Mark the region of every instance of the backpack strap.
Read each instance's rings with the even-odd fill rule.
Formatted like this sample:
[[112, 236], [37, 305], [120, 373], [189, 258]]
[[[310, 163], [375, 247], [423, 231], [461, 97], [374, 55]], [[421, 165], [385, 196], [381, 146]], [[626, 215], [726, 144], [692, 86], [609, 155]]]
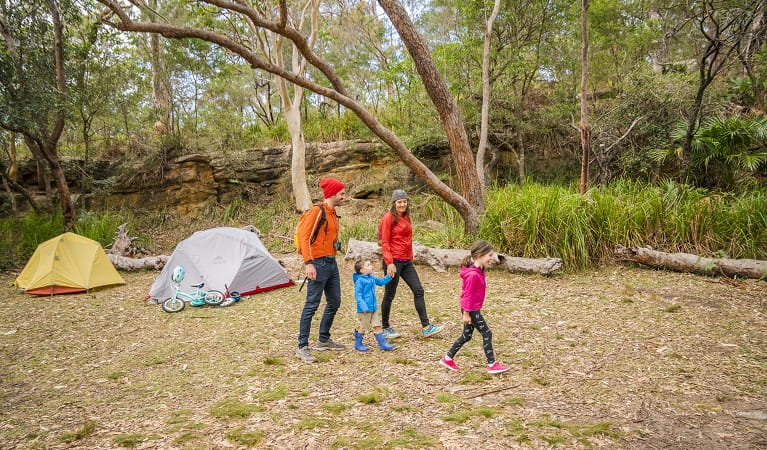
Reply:
[[325, 231], [327, 234], [327, 228], [328, 226], [326, 218], [326, 213], [322, 203], [314, 205], [320, 209], [320, 213], [318, 214], [311, 232], [309, 241], [310, 245], [315, 242], [321, 226], [325, 223]]

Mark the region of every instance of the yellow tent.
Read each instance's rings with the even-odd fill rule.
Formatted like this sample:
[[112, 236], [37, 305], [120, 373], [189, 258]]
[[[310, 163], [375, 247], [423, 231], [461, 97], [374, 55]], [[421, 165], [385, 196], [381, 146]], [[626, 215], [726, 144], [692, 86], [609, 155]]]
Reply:
[[44, 242], [39, 245], [23, 270], [14, 282], [14, 286], [25, 289], [26, 293], [37, 295], [50, 295], [67, 293], [82, 292], [96, 287], [119, 284], [126, 284], [107, 257], [101, 245], [97, 242], [82, 236], [69, 232]]

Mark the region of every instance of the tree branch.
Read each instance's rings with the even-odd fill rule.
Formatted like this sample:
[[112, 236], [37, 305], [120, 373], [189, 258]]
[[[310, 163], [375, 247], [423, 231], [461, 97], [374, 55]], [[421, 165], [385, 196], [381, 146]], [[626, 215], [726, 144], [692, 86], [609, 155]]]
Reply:
[[626, 138], [633, 128], [642, 118], [643, 117], [637, 117], [632, 123], [625, 133], [612, 144], [610, 146], [603, 150], [603, 153], [608, 153], [613, 147], [619, 143], [625, 138]]
[[116, 0], [97, 0], [113, 11], [119, 17], [120, 22], [104, 21], [109, 25], [122, 31], [156, 33], [173, 39], [197, 38], [220, 46], [241, 57], [253, 67], [271, 73], [345, 106], [355, 113], [371, 131], [394, 150], [405, 165], [409, 168], [433, 190], [461, 213], [462, 217], [468, 217], [474, 209], [471, 203], [458, 194], [442, 181], [421, 161], [417, 158], [393, 132], [385, 127], [360, 103], [347, 94], [340, 81], [328, 64], [309, 49], [301, 34], [296, 30], [286, 26], [284, 31], [276, 24], [266, 20], [254, 9], [223, 0], [203, 0], [208, 3], [243, 14], [259, 26], [289, 38], [311, 65], [319, 69], [326, 75], [331, 74], [333, 78], [328, 78], [334, 89], [328, 88], [260, 58], [244, 45], [218, 32], [163, 23], [136, 22], [131, 19]]

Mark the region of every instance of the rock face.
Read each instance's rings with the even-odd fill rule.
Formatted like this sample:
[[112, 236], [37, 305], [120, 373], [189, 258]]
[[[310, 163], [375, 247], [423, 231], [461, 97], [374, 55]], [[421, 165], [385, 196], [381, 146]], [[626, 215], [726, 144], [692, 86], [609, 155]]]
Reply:
[[[217, 204], [227, 204], [239, 198], [246, 200], [262, 199], [275, 194], [286, 194], [292, 191], [290, 177], [291, 147], [287, 145], [252, 149], [235, 152], [185, 153], [177, 149], [173, 157], [152, 157], [150, 162], [140, 166], [136, 162], [92, 160], [85, 171], [91, 178], [92, 185], [86, 196], [82, 196], [82, 161], [72, 158], [62, 158], [62, 165], [75, 201], [81, 207], [131, 208], [149, 211], [166, 210], [185, 215], [194, 214], [207, 207]], [[391, 149], [379, 142], [352, 140], [327, 143], [308, 143], [306, 151], [307, 180], [311, 194], [319, 195], [318, 180], [326, 176], [335, 176], [344, 182], [351, 197], [355, 199], [374, 199], [387, 194], [394, 188], [405, 187], [417, 188], [423, 185], [399, 160]], [[433, 171], [451, 176], [451, 156], [446, 142], [431, 142], [419, 146], [412, 151]], [[20, 161], [19, 171], [21, 182], [42, 205], [46, 200], [42, 180], [38, 178], [35, 160]], [[9, 207], [7, 197], [0, 195], [0, 212]], [[24, 209], [24, 198], [16, 193], [17, 203]]]
[[[211, 152], [185, 153], [177, 150], [174, 157], [155, 157], [143, 167], [124, 161], [90, 160], [85, 171], [81, 160], [63, 157], [61, 161], [74, 200], [79, 207], [138, 208], [145, 210], [165, 209], [180, 214], [194, 214], [209, 205], [226, 204], [240, 198], [247, 200], [261, 199], [278, 193], [286, 194], [292, 191], [290, 180], [290, 146], [275, 146], [236, 152]], [[335, 176], [345, 182], [352, 199], [373, 199], [389, 193], [392, 188], [407, 187], [419, 189], [424, 185], [399, 160], [391, 149], [379, 142], [354, 140], [328, 143], [307, 143], [306, 156], [307, 179], [311, 194], [319, 195], [318, 180], [325, 176]], [[453, 175], [452, 159], [447, 142], [437, 140], [420, 144], [411, 150], [433, 172], [449, 178]], [[19, 163], [20, 182], [42, 206], [47, 200], [42, 178], [38, 176], [37, 163], [33, 160], [26, 160]], [[501, 151], [498, 163], [490, 175], [504, 181], [510, 177], [516, 164], [510, 151]], [[9, 212], [10, 204], [7, 195], [0, 194], [0, 213]], [[91, 177], [91, 186], [83, 197], [82, 180], [83, 170]], [[529, 155], [526, 164], [529, 170], [546, 162], [546, 157], [533, 165], [534, 155]], [[14, 196], [19, 207], [23, 209], [27, 207], [24, 197], [17, 192]]]
[[[290, 191], [290, 146], [278, 146], [228, 154], [206, 155], [197, 154], [178, 157], [169, 162], [163, 176], [136, 184], [112, 188], [106, 199], [108, 206], [139, 206], [152, 210], [163, 208], [172, 209], [178, 214], [194, 214], [209, 204], [228, 203], [239, 197], [251, 199]], [[394, 165], [396, 161], [391, 151], [382, 144], [358, 141], [342, 141], [325, 144], [311, 144], [307, 146], [307, 167], [310, 190], [316, 193], [316, 182], [321, 176], [336, 175], [348, 184], [371, 178], [366, 173]]]

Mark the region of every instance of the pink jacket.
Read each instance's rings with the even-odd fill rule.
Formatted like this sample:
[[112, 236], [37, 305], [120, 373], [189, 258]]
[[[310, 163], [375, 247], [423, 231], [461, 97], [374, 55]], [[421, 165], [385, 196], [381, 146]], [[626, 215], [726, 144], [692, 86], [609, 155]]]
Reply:
[[473, 265], [461, 268], [460, 276], [463, 280], [462, 285], [462, 290], [460, 300], [461, 309], [468, 312], [481, 310], [484, 302], [486, 289], [486, 278], [484, 270]]

